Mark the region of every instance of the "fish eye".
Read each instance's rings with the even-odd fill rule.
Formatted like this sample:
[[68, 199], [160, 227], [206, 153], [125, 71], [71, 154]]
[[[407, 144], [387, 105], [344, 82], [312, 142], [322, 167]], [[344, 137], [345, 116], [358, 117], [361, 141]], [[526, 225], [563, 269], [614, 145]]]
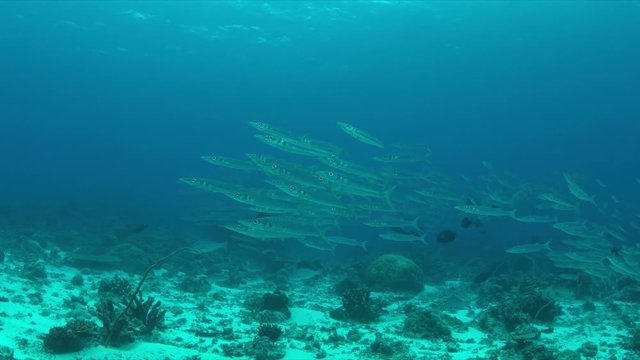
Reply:
[[234, 195], [236, 196], [240, 196], [240, 193], [239, 192], [235, 192]]
[[269, 141], [270, 140], [274, 140], [275, 139], [274, 136], [270, 136], [272, 135], [268, 136]]
[[289, 190], [295, 190], [295, 187], [293, 186], [289, 186]]
[[273, 164], [272, 163], [272, 167], [271, 165], [272, 169], [276, 169], [277, 167], [277, 165]]
[[333, 172], [329, 172], [328, 175], [330, 176], [334, 176], [334, 173]]
[[257, 224], [256, 225], [260, 222], [257, 220], [253, 220], [253, 224]]

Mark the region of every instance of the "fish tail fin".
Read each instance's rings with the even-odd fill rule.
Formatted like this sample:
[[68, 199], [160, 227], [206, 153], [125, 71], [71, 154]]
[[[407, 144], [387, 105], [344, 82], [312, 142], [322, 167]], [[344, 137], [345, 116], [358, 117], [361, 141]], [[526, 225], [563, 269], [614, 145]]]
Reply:
[[411, 226], [417, 230], [420, 231], [422, 231], [418, 225], [419, 217], [417, 217], [411, 222]]
[[348, 148], [346, 147], [339, 147], [336, 152], [337, 153], [332, 156], [337, 158], [341, 156], [346, 156], [344, 155], [348, 154]]
[[326, 236], [326, 234], [329, 229], [329, 227], [325, 227], [327, 226], [319, 228], [317, 226], [316, 229], [319, 233], [318, 236], [324, 240], [327, 241]]
[[427, 244], [426, 235], [426, 233], [424, 233], [420, 236], [420, 240], [418, 240], [424, 244]]
[[366, 252], [368, 252], [368, 250], [367, 245], [368, 241], [364, 241], [361, 245], [360, 247]]
[[332, 245], [329, 251], [332, 255], [333, 256], [335, 257], [336, 253], [335, 255], [335, 251], [337, 247], [337, 245], [333, 244]]
[[553, 251], [552, 250], [549, 245], [552, 241], [552, 239], [549, 239], [548, 241], [544, 243], [544, 248], [549, 251]]
[[509, 216], [514, 219], [517, 219], [517, 217], [516, 213], [517, 209], [512, 209], [514, 210], [509, 211]]
[[383, 189], [382, 195], [384, 202], [391, 208], [395, 208], [391, 201], [391, 197], [390, 199], [392, 193], [397, 187], [397, 185], [395, 185], [391, 187], [384, 190]]

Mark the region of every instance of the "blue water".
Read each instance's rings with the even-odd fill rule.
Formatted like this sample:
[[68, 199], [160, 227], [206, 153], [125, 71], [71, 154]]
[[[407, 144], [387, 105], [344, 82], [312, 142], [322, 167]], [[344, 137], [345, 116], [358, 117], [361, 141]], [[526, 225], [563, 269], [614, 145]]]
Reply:
[[204, 200], [176, 181], [181, 176], [233, 177], [230, 172], [210, 167], [198, 158], [207, 152], [239, 157], [248, 152], [274, 153], [254, 139], [247, 121], [260, 121], [345, 146], [351, 159], [367, 159], [376, 152], [344, 135], [334, 122], [350, 121], [387, 142], [429, 143], [436, 165], [454, 178], [481, 174], [483, 159], [531, 181], [563, 185], [559, 171], [577, 172], [592, 185], [596, 177], [616, 189], [621, 198], [637, 199], [640, 155], [640, 5], [635, 1], [605, 2], [349, 2], [133, 2], [0, 2], [0, 204], [4, 210], [39, 216], [35, 209], [66, 207], [70, 203], [99, 212], [126, 214], [133, 219], [178, 218], [193, 210], [190, 205]]

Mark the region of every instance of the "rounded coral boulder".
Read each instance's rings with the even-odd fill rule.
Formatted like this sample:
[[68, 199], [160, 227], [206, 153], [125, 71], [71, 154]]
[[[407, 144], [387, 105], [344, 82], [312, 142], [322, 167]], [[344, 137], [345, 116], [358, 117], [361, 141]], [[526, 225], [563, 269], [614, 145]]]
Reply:
[[422, 290], [424, 285], [424, 274], [421, 268], [411, 260], [403, 256], [392, 254], [385, 254], [372, 261], [365, 270], [364, 279], [368, 286], [375, 290], [386, 291], [403, 291], [418, 292]]

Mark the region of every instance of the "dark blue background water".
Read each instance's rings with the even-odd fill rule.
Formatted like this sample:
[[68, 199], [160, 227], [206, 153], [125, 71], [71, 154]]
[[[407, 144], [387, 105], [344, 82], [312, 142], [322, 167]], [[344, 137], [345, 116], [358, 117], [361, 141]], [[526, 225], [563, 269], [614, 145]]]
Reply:
[[480, 173], [482, 160], [491, 160], [499, 169], [510, 170], [532, 180], [562, 183], [557, 171], [576, 171], [588, 179], [599, 178], [625, 193], [637, 190], [640, 121], [640, 7], [637, 2], [320, 2], [51, 2], [0, 2], [0, 201], [13, 205], [75, 202], [109, 204], [121, 210], [151, 209], [167, 214], [194, 199], [176, 180], [179, 176], [225, 174], [200, 161], [199, 155], [210, 153], [241, 157], [246, 152], [272, 152], [254, 139], [247, 121], [262, 121], [347, 147], [352, 161], [377, 153], [345, 136], [335, 125], [336, 120], [351, 122], [378, 136], [385, 142], [424, 142], [431, 145], [436, 164], [455, 177]]

